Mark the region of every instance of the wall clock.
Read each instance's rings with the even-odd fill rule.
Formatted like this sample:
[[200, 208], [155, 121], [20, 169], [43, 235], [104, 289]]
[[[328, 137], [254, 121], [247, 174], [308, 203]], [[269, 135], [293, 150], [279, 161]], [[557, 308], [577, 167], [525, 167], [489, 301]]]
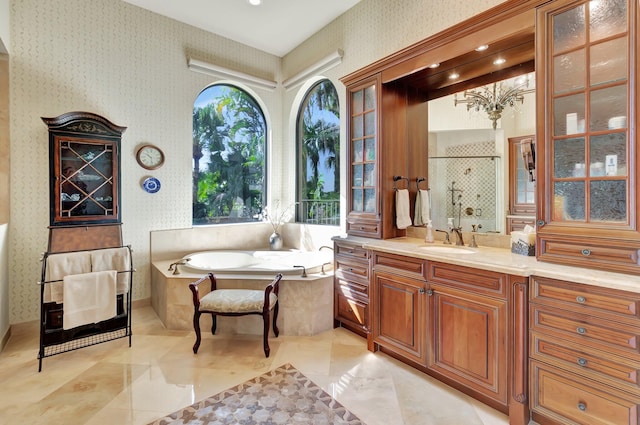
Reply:
[[154, 145], [149, 144], [145, 144], [139, 148], [136, 154], [136, 159], [139, 165], [144, 168], [150, 170], [154, 170], [160, 168], [164, 163], [165, 158], [162, 150], [158, 147]]

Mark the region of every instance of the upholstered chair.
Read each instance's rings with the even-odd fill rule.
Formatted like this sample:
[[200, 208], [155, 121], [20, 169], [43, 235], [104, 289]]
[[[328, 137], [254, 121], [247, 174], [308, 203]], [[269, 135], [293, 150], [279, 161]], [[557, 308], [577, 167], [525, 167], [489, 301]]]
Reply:
[[[276, 337], [280, 334], [277, 325], [279, 284], [283, 274], [277, 274], [271, 283], [263, 290], [239, 289], [217, 289], [217, 283], [213, 272], [188, 285], [193, 295], [194, 312], [193, 323], [196, 336], [196, 341], [193, 347], [194, 354], [196, 355], [201, 342], [200, 319], [201, 314], [207, 313], [212, 315], [212, 324], [211, 333], [215, 334], [217, 323], [216, 316], [228, 316], [261, 315], [264, 323], [263, 342], [265, 356], [269, 358], [270, 350], [268, 341], [270, 314], [273, 310], [273, 331]], [[211, 285], [211, 291], [200, 298], [199, 285], [208, 280]]]

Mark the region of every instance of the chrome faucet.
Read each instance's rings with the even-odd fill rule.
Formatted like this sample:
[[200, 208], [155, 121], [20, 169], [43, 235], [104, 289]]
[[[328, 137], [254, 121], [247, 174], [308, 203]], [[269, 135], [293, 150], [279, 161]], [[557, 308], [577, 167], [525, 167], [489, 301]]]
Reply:
[[436, 229], [436, 232], [441, 232], [445, 234], [445, 239], [443, 243], [444, 244], [451, 244], [449, 232], [448, 232], [444, 230]]
[[323, 249], [324, 248], [325, 248], [329, 249], [333, 251], [335, 250], [331, 247], [326, 245], [322, 245], [324, 246], [320, 246], [318, 250], [319, 251]]
[[456, 246], [464, 246], [464, 242], [462, 232], [462, 228], [460, 227], [455, 227], [450, 230], [455, 233], [456, 237]]
[[168, 271], [173, 271], [173, 275], [177, 275], [181, 273], [179, 272], [178, 268], [178, 265], [183, 265], [190, 261], [190, 258], [185, 258], [171, 264], [170, 265], [168, 269]]
[[326, 274], [325, 267], [325, 266], [332, 265], [334, 264], [331, 262], [326, 262], [322, 264], [321, 269], [321, 274], [324, 275]]

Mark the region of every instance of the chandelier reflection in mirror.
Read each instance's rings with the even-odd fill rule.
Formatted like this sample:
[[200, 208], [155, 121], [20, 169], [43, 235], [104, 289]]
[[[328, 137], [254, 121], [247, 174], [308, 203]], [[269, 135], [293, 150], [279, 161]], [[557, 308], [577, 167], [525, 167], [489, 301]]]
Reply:
[[530, 74], [522, 77], [514, 79], [510, 85], [507, 81], [497, 82], [490, 85], [471, 90], [467, 90], [462, 93], [463, 98], [458, 100], [458, 93], [454, 94], [454, 106], [461, 104], [467, 104], [467, 110], [485, 111], [492, 122], [494, 130], [497, 126], [497, 120], [501, 118], [504, 109], [508, 106], [513, 108], [518, 103], [523, 104], [525, 94], [534, 92], [535, 88], [529, 88], [530, 84]]

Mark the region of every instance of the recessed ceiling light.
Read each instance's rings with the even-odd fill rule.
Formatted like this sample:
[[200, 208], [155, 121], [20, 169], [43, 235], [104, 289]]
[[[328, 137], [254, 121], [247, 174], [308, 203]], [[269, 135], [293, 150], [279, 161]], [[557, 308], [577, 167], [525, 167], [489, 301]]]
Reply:
[[493, 64], [496, 65], [501, 65], [505, 63], [507, 61], [503, 58], [499, 58], [495, 60], [494, 60]]
[[457, 73], [453, 73], [449, 75], [449, 79], [453, 79], [452, 80], [459, 78], [459, 74]]
[[475, 50], [479, 52], [483, 51], [487, 49], [488, 49], [489, 46], [485, 44], [486, 45], [482, 45], [476, 48]]
[[431, 63], [433, 64], [429, 65], [429, 68], [434, 69], [439, 67], [440, 65], [440, 63]]
[[261, 4], [262, 4], [262, 0], [248, 0], [249, 4], [254, 5], [252, 6], [257, 6]]

